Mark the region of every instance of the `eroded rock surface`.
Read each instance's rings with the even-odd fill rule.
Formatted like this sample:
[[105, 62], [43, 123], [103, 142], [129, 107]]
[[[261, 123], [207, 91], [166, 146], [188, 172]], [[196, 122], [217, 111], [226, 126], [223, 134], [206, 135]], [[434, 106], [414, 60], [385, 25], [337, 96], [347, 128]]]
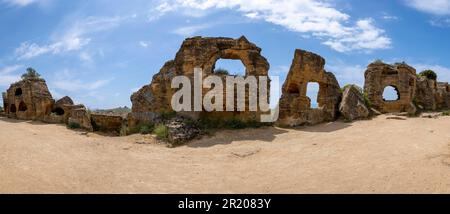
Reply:
[[422, 110], [436, 110], [437, 108], [437, 99], [436, 101], [437, 93], [437, 84], [435, 80], [428, 79], [425, 77], [419, 77], [418, 79], [417, 77], [417, 82], [415, 98], [415, 104]]
[[[246, 76], [253, 75], [257, 77], [262, 76], [268, 77], [269, 64], [265, 58], [261, 55], [261, 49], [254, 44], [249, 42], [244, 36], [238, 39], [224, 38], [213, 38], [193, 37], [184, 41], [174, 60], [168, 61], [162, 68], [159, 73], [154, 76], [150, 85], [145, 86], [131, 96], [132, 105], [132, 113], [128, 118], [130, 124], [134, 124], [138, 123], [140, 119], [135, 117], [147, 112], [160, 113], [173, 111], [171, 104], [172, 95], [179, 89], [171, 89], [171, 83], [173, 78], [180, 75], [186, 76], [191, 80], [192, 88], [192, 94], [194, 97], [194, 68], [201, 68], [203, 71], [203, 79], [214, 74], [215, 66], [216, 62], [220, 59], [225, 59], [240, 60], [246, 68]], [[259, 111], [253, 112], [248, 111], [242, 112], [211, 112], [202, 111], [194, 112], [194, 103], [193, 101], [191, 111], [181, 112], [182, 115], [196, 119], [202, 116], [215, 117], [213, 116], [226, 117], [238, 117], [243, 120], [249, 120], [258, 119]], [[203, 89], [203, 96], [210, 90]], [[226, 75], [222, 75], [224, 81]], [[224, 95], [224, 107], [226, 104]]]
[[173, 145], [181, 144], [191, 140], [195, 138], [199, 135], [201, 134], [201, 130], [192, 123], [188, 123], [186, 119], [181, 117], [175, 117], [166, 123], [166, 125], [168, 129], [168, 138], [169, 142]]
[[[391, 65], [380, 62], [375, 62], [369, 65], [365, 73], [365, 83], [364, 90], [367, 94], [373, 108], [383, 113], [403, 112], [407, 112], [413, 115], [417, 110], [413, 102], [415, 96], [416, 86], [416, 70], [404, 63], [400, 63]], [[383, 95], [384, 89], [389, 86], [394, 87], [398, 95], [398, 100], [392, 101], [388, 101], [384, 100]]]
[[347, 121], [351, 121], [355, 120], [368, 118], [370, 114], [370, 111], [368, 107], [365, 102], [364, 97], [362, 90], [358, 87], [354, 85], [350, 85], [346, 87], [345, 88], [343, 94], [342, 102], [340, 103], [340, 107], [339, 109], [341, 114]]
[[[324, 70], [325, 60], [319, 55], [309, 52], [301, 50], [296, 50], [294, 58], [288, 75], [286, 81], [283, 86], [279, 107], [279, 119], [278, 123], [283, 126], [289, 126], [312, 125], [328, 121], [332, 121], [336, 119], [342, 95], [339, 84], [334, 75]], [[311, 108], [311, 101], [307, 94], [307, 84], [310, 82], [315, 82], [319, 84], [319, 88], [318, 101], [319, 107], [316, 109]]]
[[7, 92], [3, 96], [5, 108], [5, 113], [8, 117], [12, 118], [16, 118], [26, 120], [42, 120], [44, 116], [49, 114], [55, 101], [50, 93], [46, 84], [45, 80], [38, 78], [27, 78], [22, 80], [11, 85]]

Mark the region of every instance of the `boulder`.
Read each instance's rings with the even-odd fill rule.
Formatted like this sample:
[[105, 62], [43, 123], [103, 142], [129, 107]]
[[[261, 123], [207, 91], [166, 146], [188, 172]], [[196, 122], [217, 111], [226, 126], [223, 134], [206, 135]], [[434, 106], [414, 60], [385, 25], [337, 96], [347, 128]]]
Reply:
[[370, 111], [368, 107], [365, 102], [363, 93], [361, 88], [358, 87], [354, 85], [350, 85], [350, 86], [345, 87], [343, 94], [342, 101], [339, 108], [341, 114], [345, 119], [346, 120], [351, 121], [355, 120], [368, 118], [370, 114]]
[[71, 111], [70, 116], [68, 120], [68, 123], [69, 125], [74, 124], [78, 124], [81, 128], [89, 131], [93, 131], [93, 128], [91, 122], [91, 118], [89, 113], [86, 108], [82, 105], [80, 105], [76, 107], [78, 108], [73, 108]]
[[[336, 120], [339, 110], [339, 105], [342, 95], [339, 84], [334, 75], [324, 70], [325, 60], [320, 56], [316, 54], [302, 50], [296, 50], [292, 64], [286, 80], [282, 89], [282, 94], [279, 105], [279, 116], [278, 125], [291, 127], [305, 125], [312, 125], [324, 122]], [[316, 109], [311, 108], [311, 101], [307, 94], [307, 86], [309, 82], [314, 82], [319, 84], [319, 90], [318, 99], [319, 107]]]

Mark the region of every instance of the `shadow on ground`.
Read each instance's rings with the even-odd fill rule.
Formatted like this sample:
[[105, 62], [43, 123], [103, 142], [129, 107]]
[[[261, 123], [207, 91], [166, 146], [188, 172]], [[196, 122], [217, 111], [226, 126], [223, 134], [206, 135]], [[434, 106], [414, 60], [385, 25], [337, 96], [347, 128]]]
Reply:
[[225, 145], [230, 144], [237, 141], [258, 141], [271, 142], [275, 139], [277, 135], [280, 135], [288, 132], [288, 130], [274, 127], [266, 127], [262, 128], [254, 129], [230, 130], [219, 131], [211, 136], [205, 136], [199, 140], [193, 142], [186, 145], [186, 146], [194, 148], [202, 148], [211, 147], [219, 145]]

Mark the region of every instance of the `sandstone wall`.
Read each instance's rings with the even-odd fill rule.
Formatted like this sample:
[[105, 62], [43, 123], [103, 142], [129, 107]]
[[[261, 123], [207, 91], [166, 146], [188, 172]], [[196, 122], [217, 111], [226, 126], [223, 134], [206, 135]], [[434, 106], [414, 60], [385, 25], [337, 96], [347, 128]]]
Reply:
[[49, 114], [52, 108], [54, 101], [49, 91], [45, 81], [41, 79], [25, 79], [11, 85], [11, 86], [7, 91], [7, 112], [8, 117], [21, 119], [28, 120], [42, 120], [45, 115]]
[[[199, 68], [203, 69], [203, 77], [205, 78], [214, 73], [215, 67], [215, 63], [220, 59], [225, 59], [240, 60], [246, 68], [246, 75], [263, 76], [268, 77], [269, 64], [265, 58], [261, 55], [261, 49], [255, 45], [251, 43], [244, 37], [238, 39], [224, 38], [211, 38], [193, 37], [184, 41], [174, 60], [168, 61], [162, 68], [159, 73], [154, 76], [150, 85], [145, 86], [131, 96], [133, 114], [129, 115], [129, 123], [134, 124], [138, 119], [134, 118], [134, 114], [148, 112], [159, 113], [172, 111], [171, 100], [173, 94], [177, 91], [171, 88], [171, 81], [176, 76], [182, 75], [186, 76], [190, 79], [193, 87], [194, 79], [194, 68]], [[203, 110], [199, 112], [189, 111], [180, 114], [194, 118], [198, 118], [203, 115], [204, 116], [233, 117], [238, 115], [240, 119], [246, 120], [257, 119], [260, 112], [217, 112], [207, 112]], [[209, 90], [203, 90], [204, 95]], [[194, 103], [192, 99], [192, 111]], [[194, 94], [194, 89], [192, 88], [192, 94]], [[224, 95], [224, 106], [226, 104]]]
[[99, 114], [91, 114], [92, 125], [93, 125], [94, 130], [98, 131], [109, 132], [114, 132], [118, 134], [119, 134], [124, 123], [124, 119], [120, 116], [105, 115]]
[[[413, 100], [415, 96], [416, 86], [416, 70], [406, 64], [401, 63], [401, 64], [390, 65], [380, 62], [376, 62], [369, 65], [365, 73], [365, 83], [364, 90], [372, 104], [373, 108], [383, 113], [402, 112], [408, 112], [412, 114], [416, 112], [416, 109], [413, 103]], [[399, 100], [393, 101], [387, 101], [383, 99], [383, 95], [384, 89], [388, 86], [393, 86], [397, 91], [399, 96]]]
[[[336, 119], [338, 114], [338, 109], [342, 96], [339, 84], [334, 75], [324, 70], [325, 60], [320, 56], [313, 53], [301, 50], [296, 50], [293, 61], [282, 90], [282, 96], [279, 105], [279, 124], [285, 126], [313, 125], [327, 121], [332, 121]], [[309, 82], [315, 82], [319, 84], [319, 89], [318, 100], [319, 107], [316, 109], [311, 108], [311, 101], [307, 94], [307, 86]]]

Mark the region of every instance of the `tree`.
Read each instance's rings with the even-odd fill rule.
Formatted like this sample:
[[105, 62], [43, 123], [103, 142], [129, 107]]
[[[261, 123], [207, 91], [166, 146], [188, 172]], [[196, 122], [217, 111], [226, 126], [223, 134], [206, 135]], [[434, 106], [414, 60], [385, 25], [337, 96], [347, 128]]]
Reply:
[[437, 74], [432, 70], [426, 70], [422, 71], [420, 74], [419, 72], [419, 76], [424, 77], [428, 78], [426, 79], [437, 80]]
[[30, 67], [28, 69], [27, 67], [26, 73], [25, 73], [21, 76], [23, 80], [24, 79], [40, 79], [41, 75], [34, 69]]

